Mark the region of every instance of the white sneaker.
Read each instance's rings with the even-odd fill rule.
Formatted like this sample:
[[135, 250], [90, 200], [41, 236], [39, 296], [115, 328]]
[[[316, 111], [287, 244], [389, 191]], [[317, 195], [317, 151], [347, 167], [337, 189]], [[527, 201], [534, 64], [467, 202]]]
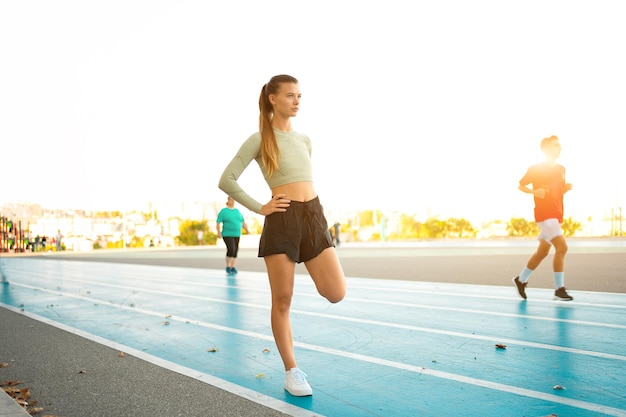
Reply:
[[306, 374], [298, 368], [293, 368], [286, 372], [286, 378], [284, 388], [286, 390], [292, 395], [297, 396], [308, 396], [312, 395], [312, 389], [308, 383], [306, 379]]

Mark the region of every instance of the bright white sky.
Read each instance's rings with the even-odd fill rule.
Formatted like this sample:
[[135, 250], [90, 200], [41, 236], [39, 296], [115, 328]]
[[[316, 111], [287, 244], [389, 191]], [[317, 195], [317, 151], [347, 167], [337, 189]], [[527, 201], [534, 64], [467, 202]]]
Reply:
[[[490, 217], [532, 216], [532, 198], [518, 191], [517, 184], [529, 164], [540, 161], [539, 140], [555, 133], [564, 146], [561, 159], [575, 188], [566, 197], [566, 216], [594, 216], [626, 203], [624, 141], [626, 137], [626, 62], [623, 51], [626, 34], [621, 1], [369, 1], [255, 1], [21, 1], [0, 1], [0, 128], [2, 181], [0, 202], [34, 201], [50, 208], [127, 209], [146, 207], [147, 202], [224, 201], [217, 183], [222, 170], [244, 140], [257, 129], [259, 91], [272, 75], [285, 72], [299, 78], [303, 101], [293, 127], [313, 140], [316, 187], [326, 209], [336, 211], [355, 209], [397, 209], [407, 213], [474, 218], [479, 215]], [[242, 177], [244, 189], [264, 203], [270, 196], [255, 163]]]

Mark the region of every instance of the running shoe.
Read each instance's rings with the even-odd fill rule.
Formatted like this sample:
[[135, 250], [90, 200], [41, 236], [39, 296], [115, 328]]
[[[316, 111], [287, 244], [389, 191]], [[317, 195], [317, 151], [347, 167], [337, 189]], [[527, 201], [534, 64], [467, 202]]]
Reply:
[[514, 283], [520, 296], [524, 299], [526, 300], [527, 298], [525, 291], [526, 285], [527, 287], [527, 283], [523, 283], [519, 281], [519, 276], [514, 278], [513, 278], [512, 282]]
[[292, 395], [297, 396], [308, 396], [312, 395], [312, 389], [308, 383], [306, 377], [307, 376], [304, 372], [297, 368], [293, 368], [286, 372], [286, 378], [284, 388], [286, 390]]
[[556, 290], [555, 289], [554, 300], [566, 301], [570, 301], [574, 298], [568, 294], [565, 287], [561, 287]]

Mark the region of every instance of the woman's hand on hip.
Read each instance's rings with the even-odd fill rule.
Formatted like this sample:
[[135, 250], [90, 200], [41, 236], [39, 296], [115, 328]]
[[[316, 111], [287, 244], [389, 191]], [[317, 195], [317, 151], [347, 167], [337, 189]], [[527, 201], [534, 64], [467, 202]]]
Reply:
[[285, 198], [287, 194], [279, 194], [274, 196], [273, 196], [271, 200], [266, 204], [262, 206], [260, 214], [266, 216], [276, 212], [285, 212], [287, 208], [288, 208], [290, 204], [290, 200]]

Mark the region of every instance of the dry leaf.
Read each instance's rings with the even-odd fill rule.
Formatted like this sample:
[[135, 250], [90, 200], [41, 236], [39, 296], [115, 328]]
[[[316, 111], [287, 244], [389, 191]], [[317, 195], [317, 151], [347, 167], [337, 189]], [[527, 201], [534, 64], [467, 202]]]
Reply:
[[499, 343], [494, 346], [498, 349], [506, 349], [507, 346], [504, 344]]
[[267, 348], [265, 348], [264, 350], [263, 348], [263, 353], [268, 353], [271, 351]]
[[6, 368], [10, 365], [8, 363], [0, 363], [0, 368]]
[[125, 353], [121, 351], [118, 353], [118, 357], [124, 357], [125, 355]]
[[43, 411], [43, 408], [41, 407], [33, 407], [35, 408], [31, 408], [27, 409], [27, 412], [32, 415]]
[[20, 390], [20, 393], [19, 398], [26, 400], [30, 399], [31, 395], [29, 390], [28, 388], [24, 388]]
[[168, 325], [171, 323], [169, 321], [165, 321], [161, 323], [164, 325]]
[[259, 379], [264, 378], [265, 374], [264, 376], [264, 373], [260, 373], [256, 375], [256, 378]]
[[17, 393], [21, 392], [20, 391], [18, 388], [8, 387], [4, 387], [3, 389], [6, 393], [12, 397], [15, 397]]
[[87, 370], [86, 369], [82, 369], [77, 373], [82, 374], [86, 374], [87, 372]]
[[218, 348], [214, 347], [210, 348], [209, 347], [208, 352], [217, 352], [218, 350]]

